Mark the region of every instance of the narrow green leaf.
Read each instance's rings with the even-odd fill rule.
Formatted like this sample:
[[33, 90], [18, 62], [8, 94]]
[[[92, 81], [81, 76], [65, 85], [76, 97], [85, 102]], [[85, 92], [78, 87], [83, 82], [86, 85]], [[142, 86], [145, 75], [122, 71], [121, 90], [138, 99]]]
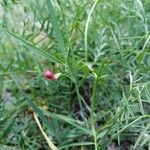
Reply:
[[55, 31], [56, 36], [58, 44], [58, 48], [63, 51], [65, 50], [65, 47], [63, 37], [60, 29], [58, 24], [57, 17], [54, 10], [53, 6], [51, 2], [51, 0], [46, 0], [49, 12], [49, 15], [51, 19], [51, 22]]
[[131, 115], [134, 116], [134, 112], [132, 110], [131, 106], [129, 104], [128, 99], [127, 99], [125, 94], [123, 90], [123, 99], [128, 110]]
[[132, 125], [136, 122], [140, 120], [140, 119], [144, 116], [140, 117], [136, 119], [124, 127], [112, 136], [112, 138], [113, 138], [118, 135], [118, 134], [122, 132], [126, 129]]
[[83, 122], [76, 120], [68, 116], [66, 116], [59, 114], [52, 113], [47, 111], [43, 110], [43, 113], [48, 116], [59, 119], [60, 120], [64, 121], [70, 124], [71, 125], [72, 125], [78, 128], [86, 133], [90, 135], [92, 135], [91, 131], [90, 131], [82, 126], [81, 124], [83, 124]]
[[85, 146], [90, 145], [94, 145], [94, 143], [92, 142], [80, 142], [78, 143], [74, 143], [66, 145], [63, 146], [59, 148], [59, 150], [70, 147], [79, 146]]
[[143, 136], [145, 135], [143, 134], [146, 134], [148, 129], [150, 128], [150, 122], [145, 126], [147, 127], [142, 127], [145, 129], [143, 129], [135, 143], [134, 148], [135, 149], [138, 145], [140, 141], [141, 141]]
[[9, 31], [5, 28], [1, 26], [0, 25], [0, 29], [9, 35], [13, 37], [24, 46], [29, 49], [37, 53], [38, 54], [39, 54], [47, 59], [52, 62], [59, 63], [61, 63], [61, 61], [57, 58], [46, 52], [35, 47], [28, 43], [23, 39], [20, 37]]

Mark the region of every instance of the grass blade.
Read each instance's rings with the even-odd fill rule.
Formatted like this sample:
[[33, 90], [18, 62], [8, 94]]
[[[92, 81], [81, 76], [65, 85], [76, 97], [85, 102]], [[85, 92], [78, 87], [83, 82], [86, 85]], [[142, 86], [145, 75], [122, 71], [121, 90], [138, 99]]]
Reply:
[[62, 115], [53, 113], [43, 110], [44, 114], [51, 117], [64, 121], [70, 124], [71, 125], [72, 125], [78, 128], [86, 133], [90, 135], [92, 134], [90, 131], [83, 127], [77, 124], [81, 124], [83, 123], [79, 121], [74, 119], [67, 116]]
[[24, 46], [29, 49], [30, 49], [38, 54], [39, 54], [47, 59], [52, 62], [59, 63], [61, 63], [61, 61], [57, 58], [46, 52], [35, 47], [28, 43], [23, 39], [20, 37], [9, 31], [5, 28], [1, 26], [0, 25], [0, 29], [9, 35], [13, 37]]
[[58, 24], [57, 19], [55, 12], [53, 8], [53, 6], [51, 2], [51, 0], [47, 0], [47, 2], [46, 0], [49, 12], [49, 15], [52, 21], [51, 22], [54, 28], [57, 40], [58, 44], [58, 48], [63, 51], [65, 50], [64, 40], [63, 39], [61, 31]]
[[59, 148], [59, 150], [70, 147], [77, 146], [81, 146], [94, 145], [94, 143], [92, 142], [80, 142], [78, 143], [74, 143], [63, 146]]
[[57, 150], [57, 148], [51, 141], [43, 130], [41, 125], [36, 114], [34, 113], [33, 113], [35, 120], [38, 126], [41, 131], [49, 146], [52, 150]]
[[98, 2], [98, 0], [94, 0], [96, 1], [94, 2], [92, 7], [89, 13], [86, 23], [84, 37], [85, 51], [85, 57], [87, 61], [88, 55], [87, 57], [88, 53], [88, 43], [87, 45], [88, 41], [88, 30], [91, 17], [95, 7]]
[[143, 130], [139, 136], [136, 142], [135, 141], [134, 150], [136, 148], [144, 135], [150, 127], [150, 121]]

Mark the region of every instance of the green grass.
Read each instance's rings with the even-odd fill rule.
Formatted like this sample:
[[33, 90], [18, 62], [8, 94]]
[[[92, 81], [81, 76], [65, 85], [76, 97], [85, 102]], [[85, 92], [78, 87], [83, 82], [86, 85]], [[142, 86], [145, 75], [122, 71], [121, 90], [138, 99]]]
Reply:
[[[75, 150], [79, 149], [84, 150], [111, 150], [114, 146], [116, 150], [121, 149], [146, 150], [150, 148], [150, 69], [150, 15], [149, 0], [92, 0], [56, 0], [32, 0], [28, 1], [18, 0], [0, 0], [0, 95], [1, 99], [0, 104], [0, 149], [8, 149], [17, 150], [28, 149], [35, 150], [55, 148], [65, 150]], [[60, 77], [55, 81], [46, 80], [43, 75], [45, 70], [50, 68], [55, 73], [61, 73]], [[37, 117], [35, 120], [35, 113]]]

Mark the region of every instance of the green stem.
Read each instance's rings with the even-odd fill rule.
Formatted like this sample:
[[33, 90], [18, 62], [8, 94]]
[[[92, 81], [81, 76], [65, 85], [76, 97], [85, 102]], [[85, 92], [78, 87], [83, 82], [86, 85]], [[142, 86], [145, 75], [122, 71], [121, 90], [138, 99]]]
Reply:
[[96, 137], [95, 122], [94, 114], [95, 102], [96, 98], [97, 84], [97, 79], [98, 81], [97, 77], [97, 75], [95, 78], [93, 91], [91, 99], [91, 109], [90, 120], [91, 128], [93, 133], [95, 148], [95, 150], [97, 150], [97, 141]]

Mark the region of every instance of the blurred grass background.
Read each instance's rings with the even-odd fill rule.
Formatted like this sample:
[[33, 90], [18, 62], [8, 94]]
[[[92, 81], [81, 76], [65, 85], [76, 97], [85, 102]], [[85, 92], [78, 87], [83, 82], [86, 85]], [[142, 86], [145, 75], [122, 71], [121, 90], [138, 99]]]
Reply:
[[[18, 0], [0, 0], [0, 95], [1, 99], [0, 104], [0, 149], [17, 149], [45, 150], [49, 149], [46, 141], [37, 125], [32, 112], [36, 112], [42, 127], [49, 138], [59, 149], [70, 150], [108, 150], [128, 150], [133, 149], [146, 150], [150, 148], [150, 124], [149, 120], [150, 116], [150, 45], [149, 41], [150, 37], [150, 1], [148, 0], [78, 0], [32, 0], [28, 1]], [[44, 71], [49, 68], [56, 73], [63, 73], [56, 81], [46, 80], [43, 76]]]

